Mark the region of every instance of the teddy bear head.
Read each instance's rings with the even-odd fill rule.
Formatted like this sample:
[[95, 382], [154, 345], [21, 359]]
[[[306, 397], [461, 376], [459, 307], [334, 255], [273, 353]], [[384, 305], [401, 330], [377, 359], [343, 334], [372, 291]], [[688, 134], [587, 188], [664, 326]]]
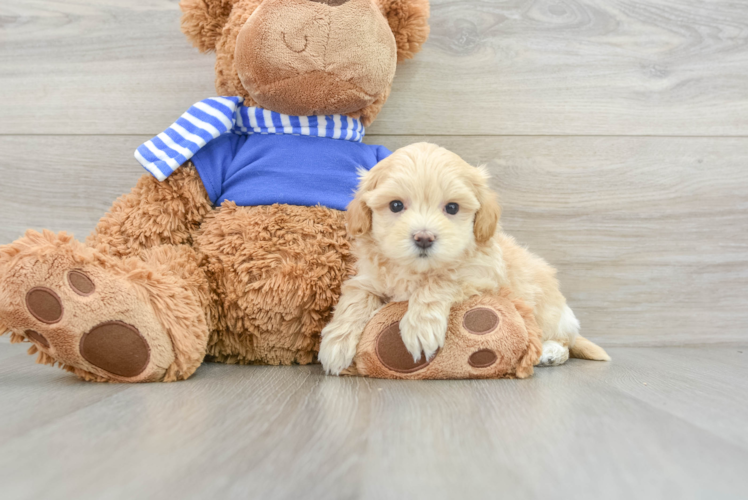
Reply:
[[243, 96], [246, 106], [257, 106], [284, 114], [303, 116], [341, 114], [360, 119], [365, 126], [371, 123], [381, 109], [389, 94], [397, 63], [411, 57], [420, 50], [428, 35], [429, 0], [182, 0], [180, 4], [183, 11], [182, 30], [199, 50], [216, 52], [216, 89], [220, 96]]

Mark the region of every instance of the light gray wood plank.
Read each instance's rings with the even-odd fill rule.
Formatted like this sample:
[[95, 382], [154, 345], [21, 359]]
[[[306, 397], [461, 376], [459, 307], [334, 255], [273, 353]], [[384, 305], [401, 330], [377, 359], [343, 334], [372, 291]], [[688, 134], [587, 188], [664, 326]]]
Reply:
[[[682, 383], [697, 393], [715, 389], [710, 405], [732, 412], [729, 391], [748, 390], [744, 366], [732, 376], [696, 349], [613, 348], [613, 363], [598, 363], [573, 360], [564, 367], [541, 369], [530, 380], [401, 382], [323, 376], [319, 367], [268, 367], [205, 365], [188, 382], [131, 386], [59, 383], [56, 372], [46, 367], [47, 376], [0, 383], [0, 397], [25, 411], [31, 428], [0, 444], [0, 475], [4, 498], [200, 498], [449, 498], [476, 497], [547, 498], [740, 498], [748, 485], [744, 472], [748, 462], [745, 426], [734, 426], [736, 439], [730, 441], [708, 427], [709, 416], [701, 410], [677, 417], [668, 407], [670, 402], [683, 403], [681, 395], [661, 390], [662, 403], [653, 404], [620, 384], [638, 371], [652, 380], [671, 383], [687, 371], [695, 356], [703, 372], [716, 371], [723, 375], [711, 378], [686, 378]], [[39, 423], [36, 416], [45, 404], [40, 397], [25, 401], [18, 396], [23, 388], [81, 403], [79, 409]], [[670, 362], [639, 367], [635, 358], [670, 356]], [[111, 392], [110, 396], [88, 405], [89, 387]]]
[[[748, 341], [748, 312], [745, 307], [745, 292], [748, 282], [748, 139], [728, 138], [469, 137], [369, 136], [366, 141], [394, 148], [419, 140], [431, 140], [450, 148], [474, 164], [487, 163], [504, 208], [502, 220], [505, 230], [558, 268], [562, 288], [581, 321], [585, 335], [606, 345], [671, 345]], [[6, 159], [0, 170], [4, 182], [0, 186], [0, 244], [14, 240], [28, 227], [71, 231], [83, 239], [117, 196], [130, 190], [142, 171], [131, 153], [148, 136], [38, 137], [0, 137], [0, 156]]]
[[[432, 0], [432, 35], [421, 55], [399, 68], [391, 99], [370, 132], [391, 134], [596, 135], [748, 135], [748, 11], [743, 2], [687, 0], [584, 0], [559, 2], [555, 0], [464, 1]], [[129, 134], [156, 134], [196, 101], [213, 95], [213, 55], [198, 55], [179, 32], [179, 14], [176, 0], [150, 0], [146, 2], [116, 2], [109, 0], [81, 0], [76, 2], [37, 0], [21, 2], [1, 1], [0, 37], [0, 133]]]
[[2, 394], [2, 420], [3, 424], [0, 428], [0, 444], [19, 438], [29, 432], [107, 399], [130, 387], [126, 385], [92, 384], [82, 384], [72, 375], [59, 369], [35, 364], [36, 355], [30, 356], [25, 353], [30, 344], [26, 343], [19, 345], [0, 344], [0, 394]]
[[473, 164], [486, 163], [493, 175], [492, 185], [499, 193], [504, 210], [502, 217], [503, 229], [558, 268], [561, 287], [582, 324], [583, 335], [610, 345], [650, 345], [747, 341], [748, 335], [744, 313], [748, 275], [748, 159], [745, 139], [680, 138], [508, 137], [388, 137], [383, 142], [391, 148], [421, 140], [431, 140], [451, 149]]
[[194, 102], [215, 95], [214, 78], [214, 56], [199, 54], [180, 32], [180, 14], [177, 0], [149, 0], [145, 2], [120, 2], [109, 0], [84, 0], [75, 2], [47, 0], [14, 1], [4, 0], [0, 4], [0, 33], [3, 39], [0, 50], [0, 133], [7, 134], [107, 134], [158, 133], [171, 123]]
[[118, 197], [130, 191], [144, 171], [133, 157], [134, 150], [149, 137], [140, 136], [0, 136], [0, 155], [3, 159], [0, 165], [0, 244], [8, 243], [23, 235], [27, 228], [72, 232], [80, 239], [85, 238]]
[[[743, 448], [748, 449], [748, 434], [745, 429], [748, 418], [748, 394], [744, 381], [748, 379], [748, 347], [721, 348], [689, 347], [673, 348], [627, 349], [620, 360], [616, 359], [616, 376], [606, 377], [603, 383], [647, 403], [658, 410], [667, 412], [721, 438], [726, 442], [739, 443]], [[597, 374], [606, 369], [592, 364], [582, 364], [578, 369], [581, 377], [596, 378]]]

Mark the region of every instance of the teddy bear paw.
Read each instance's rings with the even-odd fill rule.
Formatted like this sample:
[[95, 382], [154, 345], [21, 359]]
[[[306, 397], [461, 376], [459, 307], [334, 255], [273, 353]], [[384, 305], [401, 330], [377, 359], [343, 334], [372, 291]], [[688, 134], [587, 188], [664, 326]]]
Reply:
[[407, 313], [407, 303], [388, 304], [368, 324], [361, 339], [355, 360], [356, 374], [379, 378], [414, 379], [448, 379], [522, 377], [529, 375], [532, 367], [518, 374], [517, 367], [522, 364], [528, 364], [525, 358], [540, 351], [536, 328], [526, 328], [524, 319], [511, 300], [498, 294], [477, 297], [453, 307], [449, 316], [447, 332], [443, 347], [430, 360], [423, 356], [417, 360], [413, 359], [401, 337], [399, 320]]
[[14, 334], [12, 340], [16, 342], [27, 340], [34, 344], [29, 354], [39, 353], [38, 362], [53, 365], [58, 364], [86, 380], [134, 382], [160, 380], [176, 357], [168, 336], [153, 312], [150, 305], [127, 280], [124, 273], [106, 266], [92, 251], [74, 240], [45, 233], [44, 238], [37, 234], [32, 238], [36, 244], [15, 255], [11, 266], [7, 266], [0, 279], [0, 322]]

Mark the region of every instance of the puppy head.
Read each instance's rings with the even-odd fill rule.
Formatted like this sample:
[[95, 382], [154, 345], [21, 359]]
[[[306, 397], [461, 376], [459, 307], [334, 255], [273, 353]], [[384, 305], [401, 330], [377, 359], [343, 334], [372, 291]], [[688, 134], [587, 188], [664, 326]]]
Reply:
[[418, 143], [400, 149], [362, 175], [358, 192], [348, 208], [348, 229], [353, 237], [367, 237], [368, 244], [376, 246], [376, 250], [389, 259], [409, 265], [422, 271], [441, 266], [452, 264], [478, 245], [486, 245], [497, 230], [500, 211], [496, 196], [488, 187], [488, 174], [484, 167], [472, 167], [455, 154], [433, 144]]

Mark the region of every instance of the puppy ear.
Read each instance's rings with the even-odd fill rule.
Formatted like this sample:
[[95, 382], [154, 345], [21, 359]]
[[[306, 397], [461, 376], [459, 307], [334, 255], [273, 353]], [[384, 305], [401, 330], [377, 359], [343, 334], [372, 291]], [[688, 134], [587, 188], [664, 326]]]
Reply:
[[381, 10], [387, 20], [395, 38], [397, 46], [398, 62], [412, 58], [414, 54], [420, 51], [423, 44], [428, 38], [430, 29], [428, 22], [430, 8], [428, 0], [377, 0]]
[[351, 202], [347, 208], [347, 229], [350, 235], [354, 237], [362, 236], [366, 234], [371, 230], [372, 220], [372, 214], [371, 210], [361, 198], [361, 191], [359, 191]]
[[364, 194], [375, 189], [380, 182], [384, 179], [390, 163], [389, 158], [385, 158], [368, 171], [362, 168], [358, 172], [360, 181], [359, 186], [354, 198], [349, 204], [347, 208], [347, 226], [349, 234], [355, 237], [366, 235], [371, 230], [372, 222], [372, 213], [371, 208], [367, 205], [363, 199]]
[[475, 216], [474, 225], [474, 231], [475, 239], [478, 244], [485, 244], [493, 237], [496, 232], [501, 213], [501, 208], [498, 202], [496, 193], [489, 189], [487, 182], [489, 175], [484, 167], [478, 167], [479, 180], [475, 185], [476, 193], [480, 206]]
[[[202, 52], [214, 50], [234, 5], [243, 0], [181, 0], [179, 5], [183, 13], [181, 21], [181, 30], [192, 43], [196, 47]], [[252, 0], [249, 2], [255, 4], [259, 5], [262, 0]]]

